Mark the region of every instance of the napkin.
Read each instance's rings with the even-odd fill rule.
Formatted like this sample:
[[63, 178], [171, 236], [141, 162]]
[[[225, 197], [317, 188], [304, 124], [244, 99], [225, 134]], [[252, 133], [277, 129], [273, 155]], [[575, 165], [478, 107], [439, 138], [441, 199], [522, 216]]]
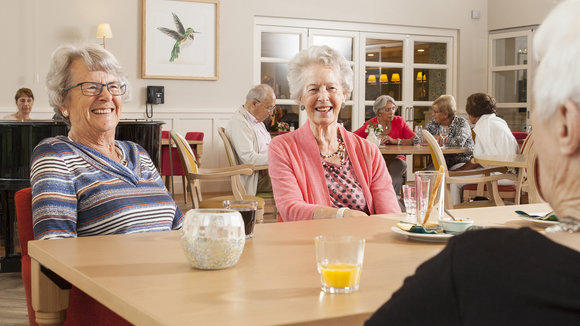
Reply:
[[541, 214], [536, 213], [532, 213], [530, 214], [520, 210], [516, 210], [515, 212], [520, 215], [531, 218], [540, 220], [553, 221], [558, 221], [558, 219], [554, 211], [549, 212], [543, 215]]
[[423, 225], [401, 222], [400, 222], [396, 224], [401, 230], [406, 231], [412, 233], [435, 234], [439, 233], [443, 233], [443, 229], [437, 224], [428, 223], [428, 224], [424, 226]]

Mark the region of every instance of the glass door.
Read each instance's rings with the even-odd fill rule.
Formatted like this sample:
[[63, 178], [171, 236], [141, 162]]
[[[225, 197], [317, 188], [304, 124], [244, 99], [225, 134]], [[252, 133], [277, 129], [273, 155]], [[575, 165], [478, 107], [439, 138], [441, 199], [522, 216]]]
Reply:
[[430, 105], [440, 95], [453, 93], [451, 54], [453, 42], [451, 37], [432, 37], [408, 35], [393, 35], [364, 33], [361, 39], [361, 55], [364, 59], [364, 73], [359, 74], [359, 81], [364, 91], [364, 96], [360, 106], [365, 108], [360, 113], [360, 125], [375, 115], [371, 107], [378, 96], [387, 95], [392, 96], [400, 107], [396, 114], [403, 117], [411, 127], [415, 124], [423, 125], [431, 118]]
[[528, 112], [529, 107], [528, 92], [531, 88], [531, 83], [528, 83], [531, 67], [528, 53], [531, 47], [533, 29], [526, 30], [496, 33], [489, 34], [489, 53], [490, 63], [488, 85], [489, 92], [497, 101], [498, 116], [502, 117], [508, 124], [512, 131], [527, 131], [529, 117]]

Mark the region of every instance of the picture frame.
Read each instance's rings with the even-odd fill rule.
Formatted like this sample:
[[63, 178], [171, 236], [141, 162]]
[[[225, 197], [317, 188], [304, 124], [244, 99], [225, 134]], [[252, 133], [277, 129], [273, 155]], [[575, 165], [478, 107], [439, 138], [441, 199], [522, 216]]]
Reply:
[[154, 79], [219, 80], [219, 0], [141, 0], [142, 8], [142, 39], [141, 56], [142, 62], [141, 77]]

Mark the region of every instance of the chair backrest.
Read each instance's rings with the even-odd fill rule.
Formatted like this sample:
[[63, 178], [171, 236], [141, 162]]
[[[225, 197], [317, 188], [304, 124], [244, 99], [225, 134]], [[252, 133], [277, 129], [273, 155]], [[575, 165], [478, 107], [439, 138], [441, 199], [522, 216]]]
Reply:
[[538, 192], [537, 187], [538, 179], [537, 158], [537, 154], [534, 146], [533, 131], [531, 131], [526, 138], [521, 148], [521, 154], [524, 154], [526, 156], [527, 166], [525, 174], [525, 178], [526, 180], [521, 183], [527, 183], [528, 203], [541, 203], [545, 202]]
[[171, 140], [176, 144], [182, 166], [184, 166], [185, 174], [189, 181], [187, 186], [189, 190], [194, 209], [199, 207], [199, 202], [202, 201], [202, 197], [199, 182], [199, 180], [193, 179], [189, 174], [194, 174], [198, 172], [198, 167], [194, 152], [189, 145], [186, 139], [180, 134], [173, 130], [172, 129], [169, 133]]
[[224, 144], [225, 152], [226, 150], [226, 155], [228, 160], [229, 166], [234, 166], [239, 164], [239, 162], [234, 151], [230, 141], [225, 132], [225, 129], [222, 127], [218, 127], [218, 132]]
[[430, 151], [434, 166], [435, 170], [439, 170], [439, 166], [443, 166], [447, 177], [448, 175], [448, 170], [444, 156], [436, 140], [430, 132], [424, 129], [422, 131], [423, 138], [427, 141]]
[[15, 204], [19, 237], [20, 241], [22, 255], [28, 255], [28, 241], [34, 240], [32, 217], [32, 197], [31, 188], [27, 188], [19, 190], [15, 194]]

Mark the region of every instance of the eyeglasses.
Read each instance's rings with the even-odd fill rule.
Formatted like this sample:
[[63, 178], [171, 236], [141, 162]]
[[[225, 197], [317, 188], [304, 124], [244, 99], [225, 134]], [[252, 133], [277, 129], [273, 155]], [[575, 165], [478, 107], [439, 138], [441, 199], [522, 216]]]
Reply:
[[260, 100], [256, 99], [253, 99], [260, 104], [261, 104], [269, 111], [274, 111], [276, 109], [276, 105], [275, 104], [271, 106], [267, 106], [263, 104]]
[[389, 112], [393, 112], [397, 110], [399, 108], [396, 106], [392, 107], [387, 107], [383, 108], [383, 111], [387, 113]]
[[109, 93], [114, 96], [124, 95], [126, 92], [126, 87], [127, 87], [126, 83], [118, 82], [112, 82], [105, 84], [100, 83], [96, 82], [82, 82], [64, 89], [65, 93], [72, 89], [76, 87], [80, 86], [82, 94], [86, 96], [96, 96], [102, 93], [103, 86], [106, 86]]

